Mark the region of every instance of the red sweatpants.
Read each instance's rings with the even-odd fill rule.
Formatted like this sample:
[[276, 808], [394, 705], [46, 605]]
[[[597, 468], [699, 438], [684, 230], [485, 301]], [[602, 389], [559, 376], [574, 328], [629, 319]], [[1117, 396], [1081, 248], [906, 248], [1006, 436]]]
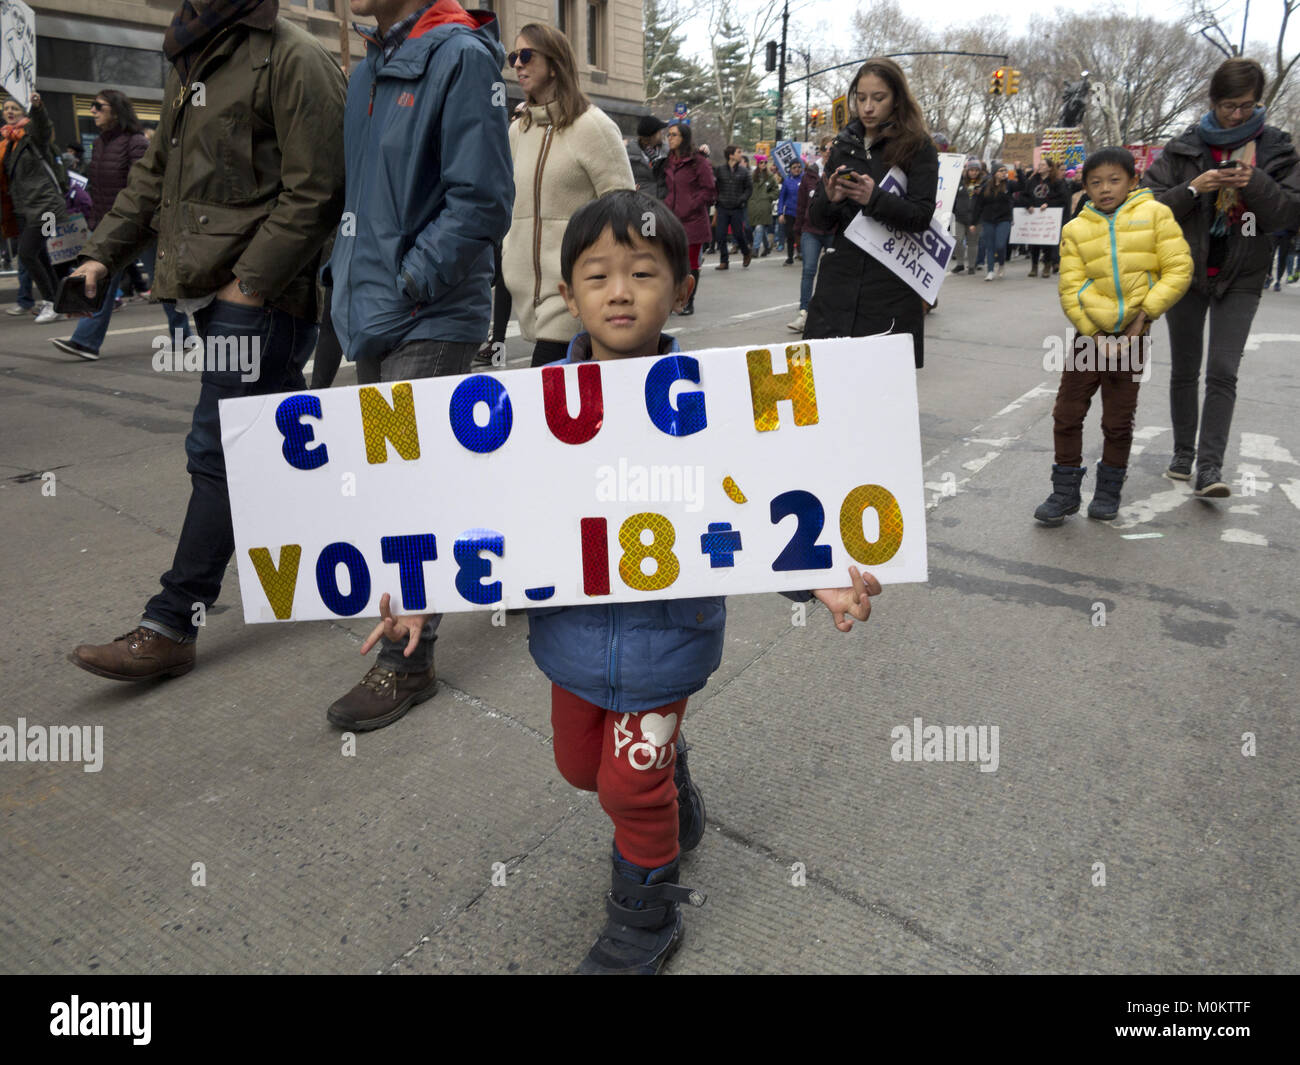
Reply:
[[599, 707], [554, 684], [552, 688], [552, 718], [555, 763], [566, 780], [579, 789], [596, 792], [602, 806], [615, 825], [615, 845], [626, 860], [651, 870], [671, 863], [678, 855], [678, 815], [677, 792], [673, 782], [676, 742], [687, 700], [683, 699], [653, 710], [634, 714], [618, 714]]

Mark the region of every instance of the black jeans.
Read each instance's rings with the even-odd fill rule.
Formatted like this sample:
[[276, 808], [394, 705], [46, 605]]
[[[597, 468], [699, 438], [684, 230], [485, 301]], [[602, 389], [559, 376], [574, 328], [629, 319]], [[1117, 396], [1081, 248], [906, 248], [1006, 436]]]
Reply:
[[[1171, 354], [1170, 403], [1175, 452], [1196, 454], [1198, 468], [1222, 468], [1235, 404], [1237, 374], [1246, 340], [1262, 294], [1259, 274], [1244, 287], [1234, 286], [1220, 299], [1204, 296], [1191, 289], [1167, 312]], [[1209, 340], [1204, 404], [1201, 413], [1197, 443], [1199, 380], [1204, 350], [1204, 322], [1209, 313]]]
[[725, 208], [717, 207], [716, 236], [722, 264], [728, 263], [728, 245], [727, 236], [729, 228], [744, 254], [749, 255], [751, 250], [745, 230], [747, 209], [743, 206], [734, 208]]
[[531, 362], [532, 367], [544, 366], [563, 359], [567, 353], [569, 342], [565, 342], [545, 340], [537, 340], [535, 344]]
[[18, 256], [30, 275], [42, 298], [48, 301], [54, 301], [57, 291], [57, 279], [46, 249], [45, 238], [41, 231], [41, 226], [39, 222], [33, 224], [23, 223], [18, 240]]
[[217, 600], [224, 574], [235, 548], [217, 402], [222, 399], [300, 390], [304, 388], [303, 367], [316, 340], [317, 325], [277, 310], [216, 301], [194, 314], [195, 332], [207, 342], [207, 337], [247, 338], [247, 349], [255, 355], [248, 375], [238, 369], [204, 370], [190, 433], [184, 442], [193, 489], [171, 569], [161, 579], [162, 589], [146, 606], [142, 624], [177, 640], [197, 637], [196, 605], [210, 606]]

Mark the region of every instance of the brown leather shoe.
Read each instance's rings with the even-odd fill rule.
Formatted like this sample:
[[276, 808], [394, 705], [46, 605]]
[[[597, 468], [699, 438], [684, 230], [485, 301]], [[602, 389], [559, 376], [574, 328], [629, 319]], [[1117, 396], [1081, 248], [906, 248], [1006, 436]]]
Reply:
[[434, 667], [425, 672], [398, 673], [376, 664], [355, 687], [329, 707], [327, 714], [328, 721], [339, 728], [351, 731], [367, 731], [387, 726], [402, 717], [413, 706], [434, 696], [437, 689]]
[[194, 667], [196, 656], [195, 642], [181, 643], [151, 629], [138, 627], [106, 645], [80, 645], [67, 656], [70, 662], [98, 676], [121, 681], [138, 681], [161, 677], [174, 677], [184, 675]]
[[729, 263], [720, 263], [715, 266], [715, 270], [729, 270]]
[[742, 267], [747, 268], [750, 264], [752, 260], [752, 253], [747, 251], [743, 253], [743, 258]]

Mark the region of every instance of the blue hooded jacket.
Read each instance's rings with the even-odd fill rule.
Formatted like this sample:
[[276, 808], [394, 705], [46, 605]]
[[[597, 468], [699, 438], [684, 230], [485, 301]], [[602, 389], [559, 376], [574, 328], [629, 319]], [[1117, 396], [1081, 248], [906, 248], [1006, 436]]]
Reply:
[[385, 61], [379, 42], [366, 31], [367, 57], [351, 75], [345, 113], [346, 207], [324, 279], [334, 287], [331, 308], [334, 329], [349, 359], [382, 357], [399, 344], [418, 339], [479, 343], [488, 333], [495, 248], [509, 228], [514, 195], [513, 169], [508, 140], [508, 115], [498, 23], [490, 12], [468, 13], [452, 0], [439, 0], [426, 11], [391, 58]]
[[[529, 648], [536, 664], [553, 683], [596, 705], [617, 713], [650, 711], [699, 691], [722, 661], [726, 615], [725, 596], [529, 609]], [[590, 356], [590, 336], [583, 331], [571, 341], [565, 358], [554, 365], [586, 361]], [[675, 339], [661, 333], [659, 354], [681, 351]]]

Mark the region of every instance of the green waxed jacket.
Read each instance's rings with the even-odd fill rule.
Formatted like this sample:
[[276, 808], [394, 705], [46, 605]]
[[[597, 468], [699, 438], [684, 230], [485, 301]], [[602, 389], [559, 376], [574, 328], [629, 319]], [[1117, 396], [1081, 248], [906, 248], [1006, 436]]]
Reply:
[[338, 64], [306, 31], [282, 18], [240, 22], [217, 33], [191, 64], [189, 84], [183, 84], [174, 66], [168, 76], [159, 127], [146, 154], [130, 171], [128, 183], [94, 232], [80, 259], [102, 261], [112, 274], [126, 266], [157, 235], [158, 245], [154, 293], [165, 299], [204, 297], [237, 278], [262, 294], [268, 305], [302, 318], [317, 318], [315, 281], [322, 246], [341, 221], [344, 182], [343, 117], [346, 84]]

